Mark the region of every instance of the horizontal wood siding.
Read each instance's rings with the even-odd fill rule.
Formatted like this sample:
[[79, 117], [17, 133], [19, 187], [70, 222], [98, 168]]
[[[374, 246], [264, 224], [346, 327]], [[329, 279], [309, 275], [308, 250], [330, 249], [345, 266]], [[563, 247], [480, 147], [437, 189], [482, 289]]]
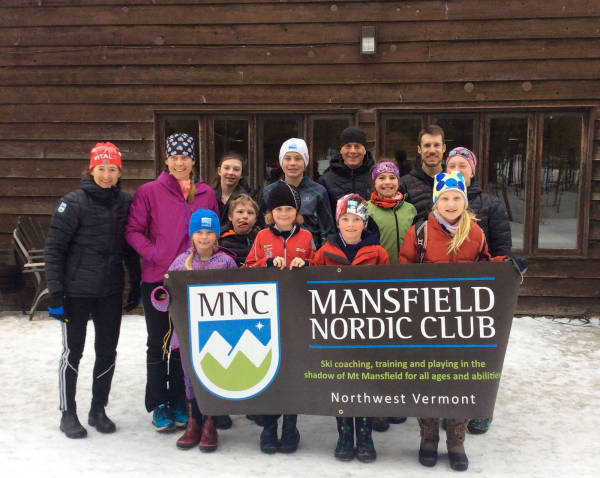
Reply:
[[[577, 107], [600, 114], [600, 3], [596, 0], [506, 0], [486, 3], [479, 0], [359, 1], [274, 1], [226, 0], [207, 4], [182, 0], [2, 0], [0, 6], [0, 247], [10, 247], [10, 235], [19, 214], [34, 214], [46, 225], [58, 198], [77, 187], [77, 179], [87, 164], [89, 151], [96, 141], [109, 140], [119, 145], [124, 157], [124, 188], [130, 192], [155, 176], [156, 111], [272, 111], [355, 110], [372, 146], [377, 144], [377, 111], [383, 110], [552, 108]], [[571, 260], [531, 258], [530, 270], [522, 288], [519, 309], [522, 313], [600, 314], [599, 282], [600, 258], [600, 119], [594, 121], [591, 136], [591, 172], [588, 256]], [[377, 26], [377, 55], [362, 57], [358, 51], [361, 25]]]

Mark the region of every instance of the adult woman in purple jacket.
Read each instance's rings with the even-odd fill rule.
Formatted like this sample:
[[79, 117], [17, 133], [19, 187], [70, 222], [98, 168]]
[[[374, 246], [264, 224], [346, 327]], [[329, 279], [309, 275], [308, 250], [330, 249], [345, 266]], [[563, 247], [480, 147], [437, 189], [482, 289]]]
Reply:
[[134, 194], [126, 229], [126, 241], [143, 257], [141, 294], [144, 307], [148, 337], [147, 342], [147, 379], [145, 401], [147, 412], [153, 411], [153, 424], [157, 431], [170, 431], [176, 426], [185, 427], [187, 423], [186, 400], [179, 351], [172, 351], [168, 355], [170, 323], [168, 313], [157, 311], [151, 304], [150, 292], [163, 283], [165, 273], [175, 258], [188, 248], [190, 241], [188, 231], [191, 214], [198, 209], [211, 209], [218, 214], [219, 210], [214, 191], [202, 181], [194, 181], [193, 165], [195, 161], [194, 138], [184, 133], [174, 133], [167, 138], [166, 153], [166, 167], [156, 180], [142, 185]]

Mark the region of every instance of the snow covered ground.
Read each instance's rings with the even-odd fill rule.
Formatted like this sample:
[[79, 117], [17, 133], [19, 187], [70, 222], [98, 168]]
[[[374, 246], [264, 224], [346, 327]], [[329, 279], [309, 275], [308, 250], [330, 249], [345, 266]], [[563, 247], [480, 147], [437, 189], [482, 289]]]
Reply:
[[[265, 456], [258, 449], [259, 428], [242, 416], [234, 416], [234, 427], [221, 433], [219, 449], [214, 454], [203, 454], [197, 449], [182, 452], [174, 446], [179, 433], [165, 435], [154, 432], [143, 404], [145, 381], [145, 324], [142, 316], [124, 316], [108, 415], [117, 423], [118, 431], [112, 435], [102, 435], [86, 424], [90, 396], [93, 355], [93, 325], [88, 328], [87, 348], [81, 363], [78, 397], [80, 419], [88, 429], [88, 438], [81, 440], [69, 440], [59, 430], [57, 368], [61, 344], [58, 324], [55, 320], [38, 318], [31, 323], [25, 316], [2, 313], [0, 317], [0, 333], [5, 345], [0, 360], [2, 384], [0, 391], [0, 472], [3, 477], [161, 477], [165, 476], [234, 477], [258, 476], [279, 477], [440, 476], [454, 473], [448, 465], [443, 434], [440, 444], [441, 455], [436, 468], [426, 469], [417, 463], [419, 437], [418, 426], [414, 417], [384, 433], [373, 433], [379, 459], [371, 464], [337, 462], [332, 455], [337, 435], [332, 417], [300, 416], [299, 427], [302, 438], [299, 450], [293, 455]], [[533, 476], [538, 477], [598, 476], [598, 445], [600, 437], [600, 415], [598, 411], [600, 384], [600, 326], [596, 318], [590, 324], [535, 318], [520, 318], [514, 320], [492, 427], [486, 435], [467, 436], [466, 447], [471, 466], [465, 474], [493, 477]]]

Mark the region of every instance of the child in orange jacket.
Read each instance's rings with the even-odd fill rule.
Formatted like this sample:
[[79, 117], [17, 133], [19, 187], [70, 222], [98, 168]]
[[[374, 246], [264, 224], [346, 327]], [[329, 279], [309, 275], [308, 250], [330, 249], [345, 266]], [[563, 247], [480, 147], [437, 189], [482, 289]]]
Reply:
[[[327, 241], [317, 252], [311, 264], [315, 266], [322, 265], [366, 265], [389, 264], [389, 258], [385, 249], [379, 245], [379, 240], [376, 234], [367, 232], [365, 228], [367, 219], [367, 203], [359, 194], [347, 194], [338, 200], [336, 210], [337, 234], [329, 237]], [[373, 417], [336, 417], [339, 437], [333, 456], [343, 461], [348, 461], [353, 459], [355, 455], [359, 461], [370, 462], [376, 460], [376, 453], [372, 438], [372, 431]], [[354, 449], [354, 435], [356, 431], [356, 453]]]
[[[252, 247], [246, 259], [245, 267], [276, 267], [280, 269], [288, 268], [303, 267], [312, 259], [315, 251], [312, 233], [300, 227], [303, 221], [302, 217], [299, 213], [301, 202], [300, 194], [295, 187], [281, 181], [271, 190], [268, 200], [265, 221], [268, 226], [257, 234]], [[300, 435], [297, 429], [297, 415], [283, 415], [281, 440], [278, 440], [277, 433], [279, 415], [263, 415], [261, 419], [264, 427], [260, 437], [260, 448], [263, 453], [271, 454], [276, 452], [289, 453], [296, 451], [300, 439]]]
[[[399, 255], [398, 263], [414, 263], [419, 262], [436, 263], [490, 261], [503, 261], [504, 257], [490, 257], [485, 236], [481, 228], [476, 224], [474, 215], [468, 209], [467, 191], [463, 177], [457, 170], [449, 173], [440, 173], [435, 176], [433, 194], [433, 208], [426, 222], [413, 225], [405, 237]], [[464, 439], [468, 420], [458, 419], [447, 419], [446, 424], [448, 456], [451, 468], [457, 471], [465, 471], [468, 467], [468, 460], [464, 447]], [[421, 431], [421, 440], [419, 452], [419, 461], [423, 466], [433, 467], [437, 461], [437, 449], [439, 438], [439, 418], [418, 418]], [[425, 228], [420, 234], [416, 231]]]

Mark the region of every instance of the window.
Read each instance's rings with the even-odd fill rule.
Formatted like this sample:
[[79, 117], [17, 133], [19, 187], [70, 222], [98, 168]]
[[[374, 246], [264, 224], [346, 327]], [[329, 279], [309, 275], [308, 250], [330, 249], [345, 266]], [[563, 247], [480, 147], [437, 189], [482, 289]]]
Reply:
[[478, 157], [477, 177], [485, 191], [496, 196], [505, 205], [511, 226], [514, 251], [525, 254], [537, 252], [556, 254], [581, 254], [585, 244], [582, 209], [581, 204], [585, 185], [581, 173], [587, 157], [586, 130], [586, 113], [579, 111], [523, 111], [515, 113], [495, 112], [450, 113], [440, 112], [413, 114], [382, 113], [380, 117], [381, 135], [379, 143], [383, 156], [396, 157], [404, 150], [408, 164], [415, 164], [418, 132], [422, 125], [433, 123], [440, 125], [445, 130], [447, 151], [459, 145], [472, 149]]
[[283, 142], [290, 137], [304, 138], [309, 148], [311, 161], [306, 173], [315, 180], [328, 167], [330, 159], [339, 152], [339, 139], [341, 131], [348, 126], [356, 123], [356, 113], [296, 113], [250, 113], [246, 114], [206, 113], [159, 114], [157, 118], [156, 143], [157, 173], [163, 169], [164, 161], [164, 139], [173, 132], [178, 131], [189, 133], [196, 139], [198, 159], [195, 166], [197, 175], [208, 182], [215, 177], [219, 161], [224, 154], [231, 151], [236, 152], [245, 159], [244, 174], [252, 186], [259, 188], [279, 178], [281, 174], [279, 163], [279, 150]]

